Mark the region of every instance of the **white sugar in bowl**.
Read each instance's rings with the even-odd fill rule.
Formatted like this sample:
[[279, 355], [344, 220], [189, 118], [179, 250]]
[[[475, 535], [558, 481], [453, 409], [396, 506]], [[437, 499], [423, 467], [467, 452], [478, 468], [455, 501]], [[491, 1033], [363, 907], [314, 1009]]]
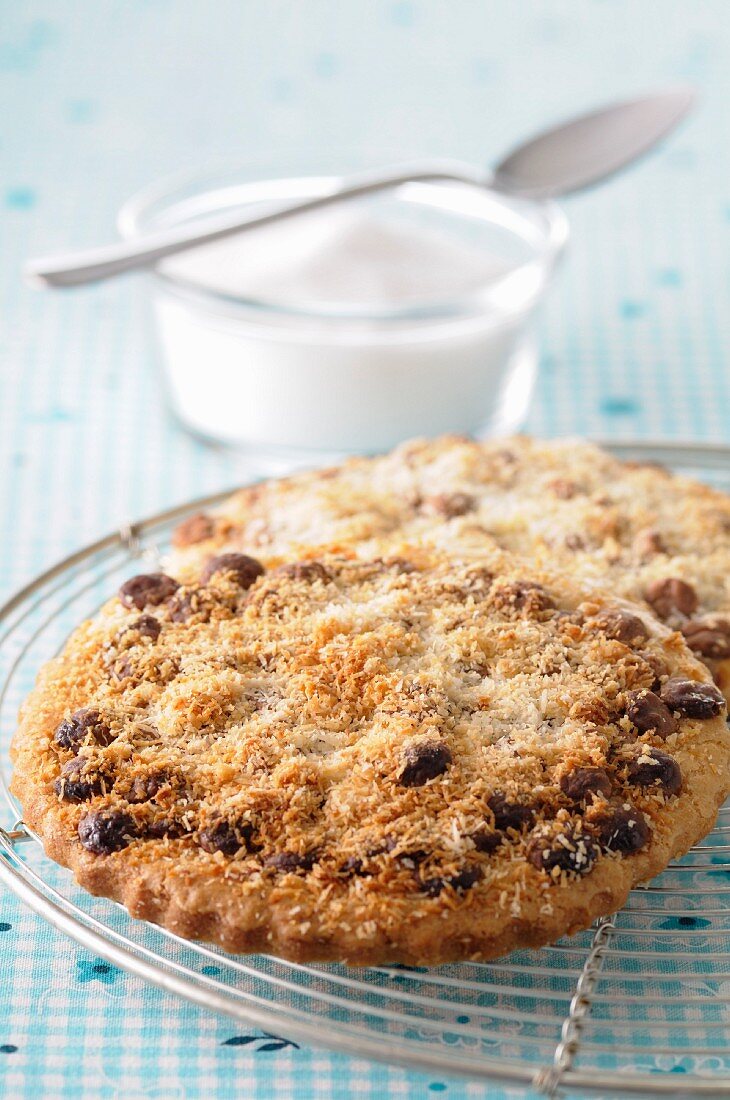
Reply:
[[[172, 406], [182, 422], [201, 437], [251, 450], [286, 464], [323, 462], [351, 452], [379, 452], [408, 437], [443, 433], [498, 434], [516, 430], [527, 413], [538, 365], [532, 323], [568, 236], [565, 217], [555, 205], [512, 199], [467, 184], [411, 183], [390, 192], [300, 215], [186, 252], [163, 262], [151, 276], [153, 317]], [[241, 169], [151, 188], [128, 201], [119, 215], [120, 232], [127, 238], [234, 208], [321, 195], [333, 187], [332, 177], [310, 175], [251, 181]]]

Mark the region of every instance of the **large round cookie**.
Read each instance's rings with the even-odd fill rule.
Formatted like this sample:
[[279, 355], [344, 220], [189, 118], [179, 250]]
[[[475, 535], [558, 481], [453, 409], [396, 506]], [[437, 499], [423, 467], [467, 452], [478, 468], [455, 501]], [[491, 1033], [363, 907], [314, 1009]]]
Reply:
[[537, 946], [578, 930], [621, 905], [633, 884], [652, 876], [709, 830], [730, 784], [730, 743], [723, 697], [681, 639], [644, 612], [521, 564], [497, 549], [479, 546], [479, 559], [405, 547], [398, 558], [367, 561], [341, 555], [297, 562], [267, 571], [249, 557], [210, 561], [199, 581], [182, 587], [164, 573], [132, 578], [41, 672], [14, 739], [13, 790], [51, 857], [72, 868], [83, 887], [123, 902], [132, 914], [234, 951], [266, 951], [301, 960], [426, 964], [491, 957], [520, 946]]
[[310, 473], [241, 490], [213, 515], [192, 517], [177, 531], [174, 568], [181, 571], [226, 548], [245, 550], [271, 562], [290, 555], [303, 545], [334, 542], [359, 546], [358, 553], [370, 557], [402, 539], [429, 540], [449, 548], [465, 537], [473, 547], [481, 536], [495, 539], [505, 548], [650, 606], [660, 619], [684, 632], [691, 647], [707, 663], [730, 698], [730, 498], [717, 490], [658, 468], [621, 463], [592, 444], [576, 440], [541, 442], [520, 438], [482, 443], [452, 437], [406, 444], [377, 459], [354, 459], [335, 469]]

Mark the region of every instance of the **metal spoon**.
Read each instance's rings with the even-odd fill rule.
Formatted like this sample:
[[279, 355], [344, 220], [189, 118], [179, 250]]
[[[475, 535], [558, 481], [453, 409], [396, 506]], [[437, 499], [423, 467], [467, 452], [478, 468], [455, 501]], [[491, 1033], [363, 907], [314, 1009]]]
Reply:
[[23, 273], [35, 286], [68, 287], [106, 279], [127, 271], [152, 266], [165, 257], [301, 212], [315, 210], [332, 203], [363, 196], [416, 180], [453, 180], [536, 200], [545, 199], [587, 188], [632, 163], [668, 134], [691, 109], [697, 97], [691, 88], [675, 88], [615, 104], [565, 122], [526, 141], [505, 156], [492, 172], [450, 161], [424, 161], [375, 170], [344, 178], [328, 193], [302, 202], [271, 205], [221, 214], [110, 245], [29, 261]]

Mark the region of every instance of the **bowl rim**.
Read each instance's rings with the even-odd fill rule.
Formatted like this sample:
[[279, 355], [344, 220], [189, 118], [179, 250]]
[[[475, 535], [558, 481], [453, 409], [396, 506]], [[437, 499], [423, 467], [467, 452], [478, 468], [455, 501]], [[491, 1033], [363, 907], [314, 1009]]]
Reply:
[[[539, 244], [529, 243], [535, 254], [485, 282], [476, 291], [441, 299], [433, 298], [390, 307], [329, 302], [296, 304], [228, 293], [156, 266], [149, 273], [155, 284], [203, 311], [240, 317], [250, 322], [312, 321], [332, 323], [372, 322], [416, 325], [431, 322], [463, 321], [497, 313], [505, 315], [527, 313], [543, 295], [570, 236], [567, 216], [556, 202], [507, 195], [484, 187], [492, 205], [514, 212], [515, 204], [532, 222]], [[242, 176], [236, 188], [260, 191], [275, 183], [319, 185], [320, 192], [334, 181], [335, 172], [313, 173], [307, 170], [266, 172], [263, 158], [246, 161], [222, 161], [202, 171], [186, 171], [164, 176], [136, 191], [120, 206], [116, 222], [121, 237], [128, 240], [142, 235], [154, 226], [157, 208], [171, 210], [180, 204], [181, 192], [196, 188], [195, 194], [201, 197], [230, 191], [232, 183], [220, 178], [238, 170]], [[510, 286], [520, 279], [527, 283], [527, 291], [512, 309], [506, 304]], [[405, 186], [438, 190], [444, 183], [406, 184]], [[261, 164], [263, 170], [253, 178], [249, 174]], [[476, 185], [464, 184], [463, 188], [474, 190]]]

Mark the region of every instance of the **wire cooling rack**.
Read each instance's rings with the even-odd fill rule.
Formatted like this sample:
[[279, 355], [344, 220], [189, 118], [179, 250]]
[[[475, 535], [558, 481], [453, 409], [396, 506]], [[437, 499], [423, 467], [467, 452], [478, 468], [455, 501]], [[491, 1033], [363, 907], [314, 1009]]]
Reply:
[[[726, 806], [713, 833], [649, 885], [633, 891], [625, 908], [588, 931], [537, 952], [518, 952], [496, 962], [431, 968], [312, 966], [288, 963], [269, 956], [235, 957], [130, 918], [120, 906], [81, 892], [67, 872], [47, 860], [36, 838], [19, 822], [0, 831], [0, 880], [52, 925], [111, 963], [199, 1005], [293, 1039], [419, 1069], [528, 1086], [547, 1097], [567, 1093], [714, 1096], [730, 1095], [730, 805]], [[19, 704], [30, 689], [39, 665], [59, 650], [74, 625], [97, 608], [141, 560], [155, 563], [175, 523], [184, 515], [219, 502], [228, 494], [219, 494], [167, 512], [105, 538], [49, 570], [0, 609], [0, 764], [10, 823], [19, 811], [7, 789], [8, 751]], [[730, 447], [641, 443], [611, 446], [620, 456], [657, 460], [730, 489]]]

